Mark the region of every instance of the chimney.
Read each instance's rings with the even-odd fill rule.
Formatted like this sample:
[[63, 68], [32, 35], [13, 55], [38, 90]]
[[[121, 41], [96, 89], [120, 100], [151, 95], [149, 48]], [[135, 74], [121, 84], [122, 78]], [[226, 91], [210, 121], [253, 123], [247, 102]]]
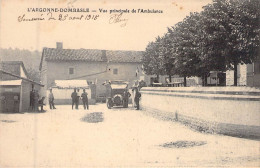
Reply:
[[63, 43], [61, 42], [56, 42], [56, 48], [59, 49], [63, 49]]
[[107, 61], [106, 52], [106, 50], [102, 50], [102, 59], [103, 61]]

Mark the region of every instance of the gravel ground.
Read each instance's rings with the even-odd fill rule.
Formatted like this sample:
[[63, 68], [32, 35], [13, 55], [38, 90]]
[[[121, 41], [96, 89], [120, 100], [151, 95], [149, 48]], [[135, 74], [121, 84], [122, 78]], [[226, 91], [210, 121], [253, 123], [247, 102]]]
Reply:
[[194, 131], [176, 122], [161, 120], [147, 115], [141, 111], [134, 110], [131, 106], [129, 109], [119, 108], [107, 109], [105, 104], [91, 105], [89, 110], [83, 110], [82, 106], [77, 110], [71, 110], [71, 106], [64, 105], [58, 106], [56, 110], [48, 110], [42, 113], [6, 114], [0, 113], [0, 167], [23, 167], [21, 168], [42, 167], [117, 167], [121, 166], [126, 167], [164, 167], [170, 166], [207, 167], [260, 167], [260, 146], [259, 141], [212, 134], [206, 134]]

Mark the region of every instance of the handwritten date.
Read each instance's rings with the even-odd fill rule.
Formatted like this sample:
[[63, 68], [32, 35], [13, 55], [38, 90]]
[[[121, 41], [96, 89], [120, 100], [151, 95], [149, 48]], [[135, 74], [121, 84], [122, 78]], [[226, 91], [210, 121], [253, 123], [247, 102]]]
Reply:
[[99, 17], [99, 15], [95, 15], [91, 14], [83, 15], [85, 14], [80, 15], [62, 14], [55, 15], [51, 12], [50, 12], [46, 14], [42, 14], [38, 17], [29, 17], [24, 14], [20, 16], [18, 16], [18, 22], [22, 22], [35, 21], [57, 21], [55, 20], [61, 21], [65, 21], [82, 20], [97, 20]]

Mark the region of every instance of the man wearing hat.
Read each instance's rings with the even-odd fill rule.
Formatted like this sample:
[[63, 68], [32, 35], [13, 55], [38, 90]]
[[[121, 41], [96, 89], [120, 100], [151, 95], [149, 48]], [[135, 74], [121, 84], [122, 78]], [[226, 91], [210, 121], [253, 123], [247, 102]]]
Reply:
[[89, 109], [88, 100], [88, 93], [85, 92], [85, 89], [83, 89], [83, 93], [81, 95], [82, 100], [84, 108], [85, 110], [86, 108], [87, 106], [87, 109]]

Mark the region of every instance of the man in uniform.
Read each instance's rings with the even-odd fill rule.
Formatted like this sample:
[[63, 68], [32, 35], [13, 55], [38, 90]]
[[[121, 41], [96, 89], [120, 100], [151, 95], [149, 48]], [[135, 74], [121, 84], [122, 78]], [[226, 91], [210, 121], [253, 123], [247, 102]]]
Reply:
[[127, 108], [128, 106], [129, 98], [131, 95], [128, 91], [128, 89], [125, 89], [123, 96], [123, 100], [125, 100], [123, 102], [125, 103], [124, 106], [125, 107]]
[[35, 109], [34, 104], [34, 90], [33, 88], [31, 92], [30, 90], [30, 106], [32, 111], [34, 111], [34, 107]]
[[72, 111], [75, 103], [76, 106], [76, 109], [78, 109], [77, 106], [77, 99], [78, 95], [76, 91], [76, 88], [75, 88], [73, 93], [71, 94], [72, 102]]
[[107, 81], [103, 84], [106, 86], [106, 102], [110, 104], [112, 101], [111, 100], [112, 96], [112, 92], [111, 81]]
[[54, 105], [54, 96], [52, 92], [52, 89], [50, 89], [49, 97], [49, 101], [50, 109], [56, 109]]
[[78, 109], [79, 103], [80, 95], [79, 91], [80, 93], [80, 89], [77, 89], [77, 96], [76, 105], [76, 109]]
[[39, 102], [39, 95], [38, 90], [35, 90], [34, 95], [34, 111], [35, 111], [39, 112], [38, 105], [39, 105], [38, 100]]
[[88, 110], [89, 110], [88, 99], [88, 93], [85, 92], [85, 89], [83, 89], [83, 92], [81, 96], [84, 108], [85, 109], [86, 109], [86, 105]]
[[141, 97], [141, 93], [139, 91], [138, 87], [133, 88], [135, 89], [135, 96], [134, 100], [136, 105], [136, 110], [139, 110], [139, 102]]

